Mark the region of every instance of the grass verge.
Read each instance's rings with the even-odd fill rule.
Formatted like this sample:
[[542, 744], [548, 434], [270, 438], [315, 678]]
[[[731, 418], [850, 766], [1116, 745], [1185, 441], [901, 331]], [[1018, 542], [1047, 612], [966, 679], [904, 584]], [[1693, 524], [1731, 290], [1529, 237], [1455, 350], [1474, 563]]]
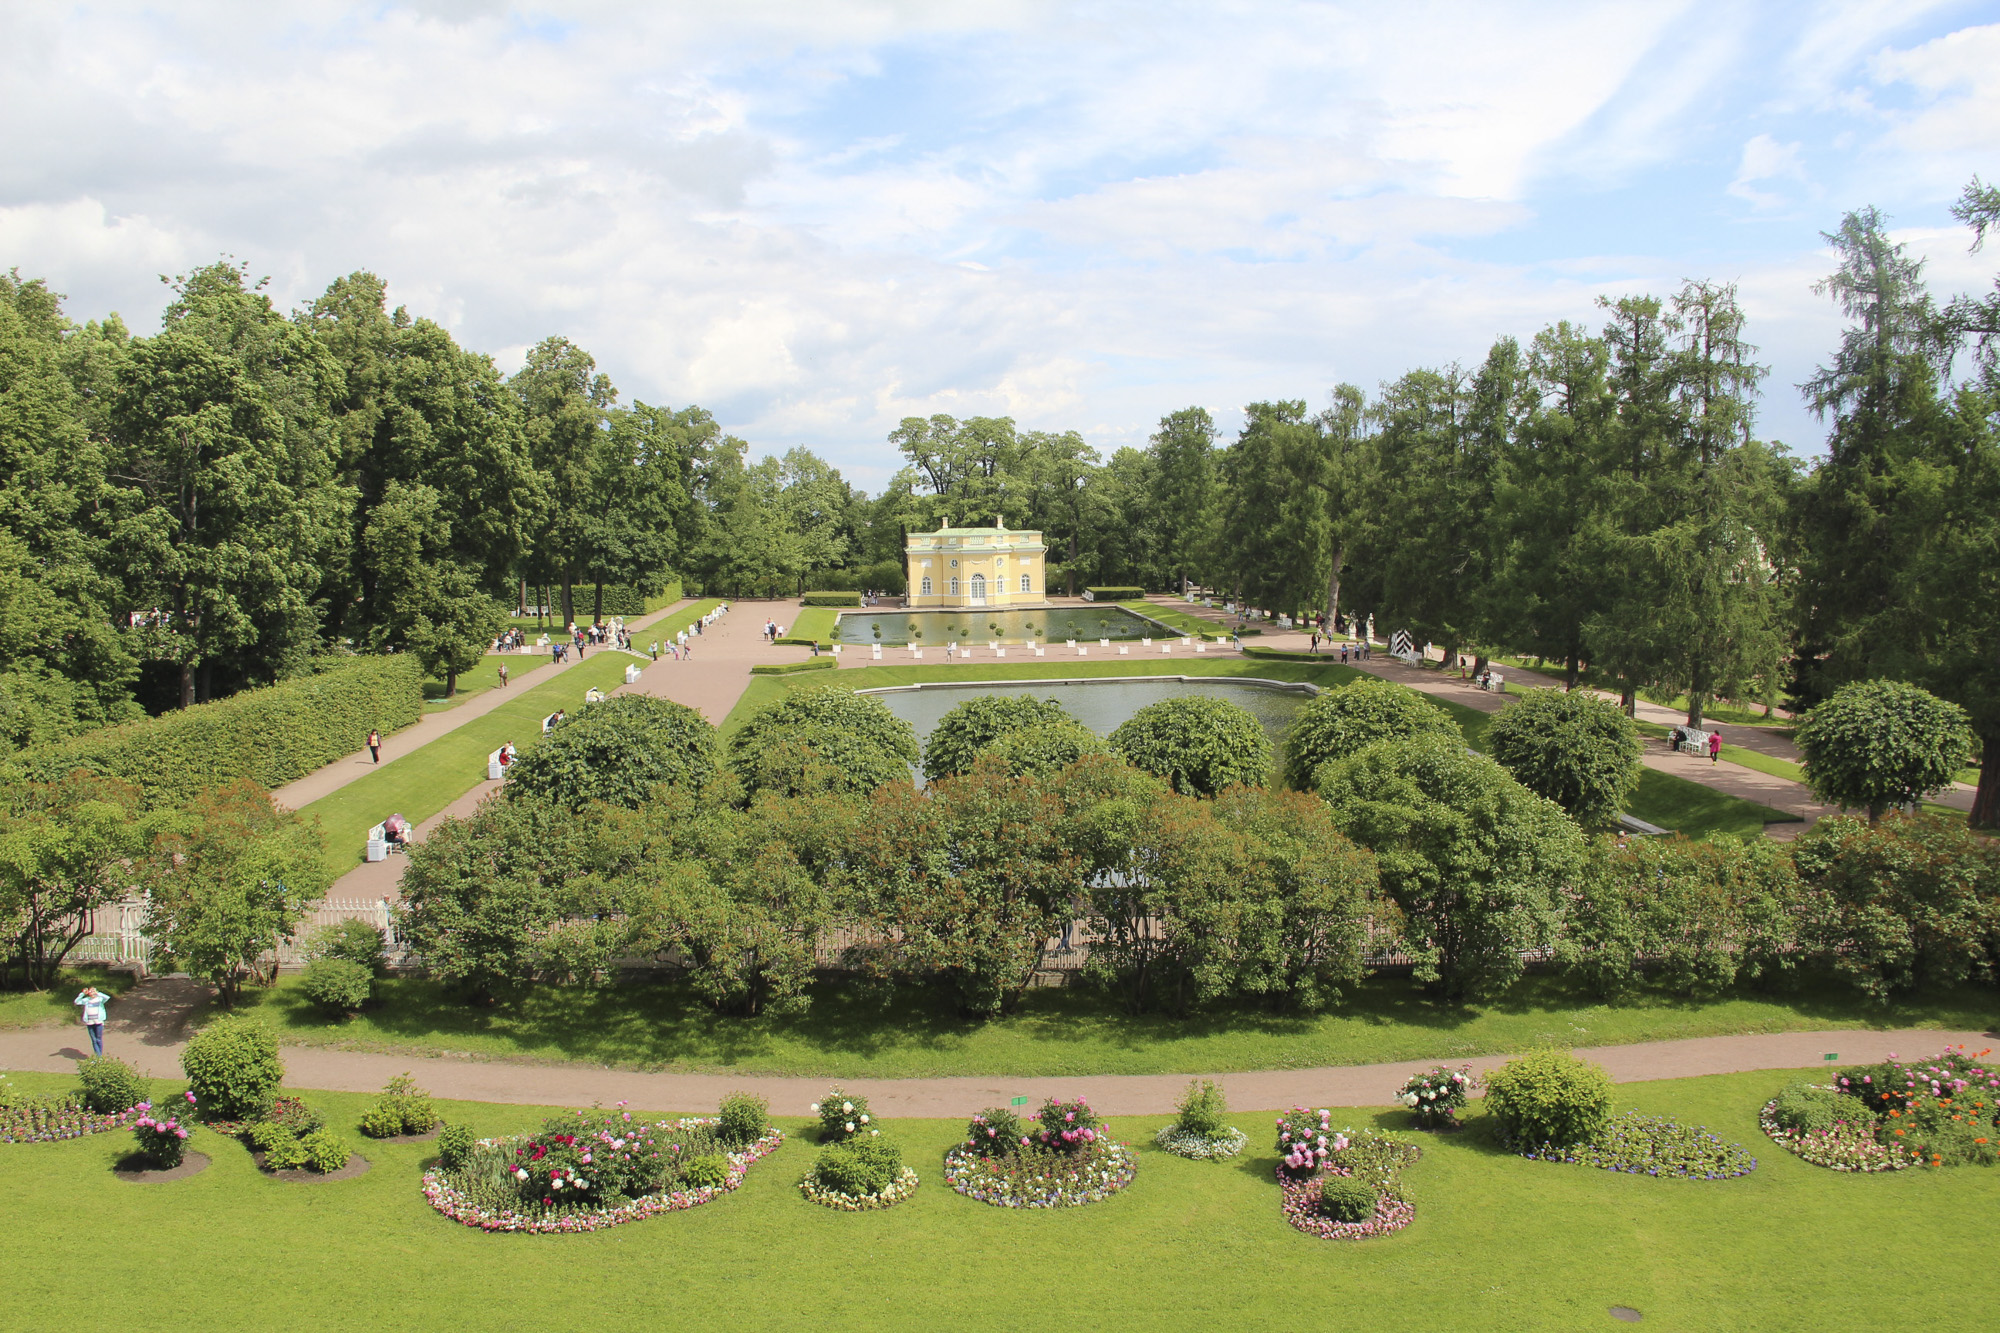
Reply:
[[[1302, 1236], [1280, 1217], [1267, 1116], [1233, 1115], [1252, 1140], [1243, 1157], [1221, 1164], [1178, 1159], [1150, 1145], [1165, 1117], [1119, 1117], [1109, 1124], [1140, 1161], [1134, 1184], [1101, 1204], [1045, 1212], [1002, 1210], [958, 1196], [942, 1182], [941, 1154], [963, 1131], [963, 1118], [886, 1122], [924, 1182], [909, 1202], [879, 1213], [843, 1214], [806, 1203], [795, 1186], [812, 1153], [796, 1119], [778, 1121], [794, 1137], [731, 1194], [705, 1206], [583, 1236], [486, 1235], [442, 1220], [421, 1199], [420, 1172], [435, 1146], [374, 1144], [352, 1135], [367, 1096], [314, 1092], [310, 1100], [367, 1155], [373, 1169], [348, 1181], [294, 1185], [262, 1177], [240, 1143], [199, 1128], [190, 1147], [215, 1159], [204, 1173], [169, 1185], [126, 1185], [109, 1168], [131, 1145], [125, 1133], [0, 1149], [0, 1178], [14, 1235], [33, 1238], [40, 1260], [12, 1266], [4, 1323], [10, 1330], [146, 1326], [210, 1330], [538, 1330], [637, 1326], [722, 1324], [753, 1329], [1012, 1330], [1048, 1320], [1054, 1299], [1066, 1324], [1110, 1330], [1254, 1329], [1298, 1326], [1302, 1308], [1338, 1308], [1334, 1328], [1613, 1329], [1610, 1306], [1639, 1309], [1647, 1326], [1714, 1333], [1877, 1328], [1884, 1292], [1919, 1272], [1985, 1272], [1991, 1239], [1973, 1220], [2000, 1206], [2000, 1172], [1975, 1168], [1856, 1177], [1815, 1168], [1767, 1145], [1755, 1111], [1791, 1074], [1769, 1071], [1620, 1086], [1615, 1105], [1696, 1122], [1759, 1153], [1758, 1170], [1725, 1183], [1670, 1181], [1524, 1160], [1501, 1151], [1480, 1111], [1458, 1135], [1418, 1135], [1425, 1156], [1406, 1173], [1416, 1221], [1395, 1237], [1339, 1244]], [[443, 1114], [485, 1136], [533, 1130], [553, 1108], [443, 1101]], [[1334, 1124], [1404, 1130], [1406, 1113], [1339, 1112]], [[89, 1254], [88, 1280], [54, 1256]]]
[[78, 1013], [72, 1001], [85, 986], [92, 986], [115, 997], [122, 994], [135, 983], [135, 975], [92, 964], [83, 964], [64, 968], [56, 984], [46, 991], [0, 991], [0, 1029], [42, 1026], [54, 1022], [79, 1024]]

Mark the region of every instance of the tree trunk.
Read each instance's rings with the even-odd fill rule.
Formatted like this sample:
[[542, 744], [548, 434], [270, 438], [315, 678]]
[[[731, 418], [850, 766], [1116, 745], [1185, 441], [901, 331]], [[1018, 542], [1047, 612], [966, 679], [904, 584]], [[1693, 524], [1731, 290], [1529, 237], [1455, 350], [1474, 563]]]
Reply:
[[560, 581], [561, 603], [561, 627], [566, 630], [574, 621], [573, 581], [570, 571], [566, 568], [562, 571]]
[[189, 707], [194, 703], [195, 691], [194, 677], [192, 665], [184, 661], [180, 665], [179, 671], [180, 683], [180, 707], [184, 709]]
[[1981, 737], [1983, 759], [1972, 807], [1968, 817], [1968, 826], [1978, 829], [2000, 829], [2000, 728]]
[[1075, 574], [1074, 569], [1077, 557], [1077, 538], [1073, 531], [1069, 540], [1069, 557], [1065, 568], [1066, 596], [1074, 598], [1076, 594], [1075, 587]]
[[526, 614], [526, 599], [527, 585], [524, 577], [517, 580], [517, 614], [524, 618]]
[[1689, 690], [1686, 726], [1702, 730], [1705, 705], [1707, 701], [1706, 693]]
[[1565, 691], [1569, 692], [1575, 690], [1579, 677], [1579, 656], [1574, 650], [1565, 655]]
[[604, 583], [600, 578], [595, 585], [593, 608], [593, 623], [601, 622], [603, 615], [603, 597]]
[[1627, 717], [1636, 717], [1636, 689], [1627, 681], [1621, 689], [1620, 704], [1622, 710]]
[[1331, 633], [1336, 627], [1340, 611], [1341, 573], [1344, 563], [1344, 544], [1335, 547], [1332, 553], [1327, 598], [1328, 629]]
[[451, 668], [447, 668], [445, 681], [446, 685], [445, 698], [455, 697], [457, 671]]
[[1489, 657], [1483, 652], [1477, 652], [1472, 670], [1472, 677], [1476, 680], [1485, 674], [1489, 664]]

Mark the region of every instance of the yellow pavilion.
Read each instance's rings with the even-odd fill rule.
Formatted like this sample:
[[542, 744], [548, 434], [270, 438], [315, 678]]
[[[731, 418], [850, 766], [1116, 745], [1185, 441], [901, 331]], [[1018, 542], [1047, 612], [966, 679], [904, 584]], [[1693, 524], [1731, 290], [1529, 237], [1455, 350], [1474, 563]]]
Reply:
[[974, 607], [1015, 607], [1045, 603], [1045, 545], [1039, 531], [1011, 531], [997, 523], [995, 527], [942, 527], [934, 532], [910, 534], [906, 546], [909, 593], [907, 604], [911, 609], [952, 609]]

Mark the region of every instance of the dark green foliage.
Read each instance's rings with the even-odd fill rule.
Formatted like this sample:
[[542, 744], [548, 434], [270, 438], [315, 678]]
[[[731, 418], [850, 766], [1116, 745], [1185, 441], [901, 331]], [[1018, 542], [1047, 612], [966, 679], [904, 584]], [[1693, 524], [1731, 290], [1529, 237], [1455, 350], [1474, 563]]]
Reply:
[[1183, 1133], [1211, 1138], [1219, 1136], [1227, 1130], [1227, 1105], [1223, 1089], [1210, 1079], [1192, 1081], [1177, 1106], [1176, 1126]]
[[1284, 744], [1284, 776], [1286, 784], [1297, 790], [1314, 790], [1318, 769], [1329, 761], [1346, 758], [1379, 741], [1433, 733], [1457, 741], [1461, 732], [1449, 713], [1417, 692], [1373, 677], [1362, 677], [1338, 688], [1323, 690], [1296, 712]]
[[322, 1127], [325, 1123], [323, 1114], [310, 1104], [295, 1096], [278, 1097], [272, 1104], [268, 1113], [269, 1122], [279, 1126], [295, 1136], [303, 1137]]
[[826, 684], [800, 688], [753, 715], [729, 742], [729, 765], [750, 792], [767, 791], [790, 795], [816, 791], [868, 794], [889, 783], [908, 783], [910, 770], [921, 752], [914, 729], [880, 702], [836, 685]]
[[308, 964], [301, 980], [301, 989], [311, 1003], [329, 1014], [343, 1016], [355, 1013], [368, 1005], [373, 995], [374, 976], [370, 969], [343, 958], [325, 956]]
[[1075, 721], [1061, 704], [1052, 699], [1037, 699], [1024, 695], [975, 695], [944, 713], [923, 743], [923, 772], [928, 782], [968, 772], [977, 758], [1007, 734], [1038, 725]]
[[1145, 588], [1136, 586], [1095, 586], [1084, 589], [1093, 601], [1117, 601], [1140, 600], [1145, 597]]
[[537, 799], [574, 811], [595, 800], [635, 809], [657, 785], [699, 788], [717, 773], [714, 728], [696, 711], [684, 705], [643, 695], [614, 695], [567, 718], [510, 767], [506, 788], [511, 798]]
[[839, 662], [834, 656], [826, 655], [794, 662], [754, 664], [750, 669], [752, 675], [790, 675], [808, 672], [838, 669]]
[[306, 1169], [308, 1158], [299, 1135], [283, 1125], [272, 1121], [259, 1121], [250, 1125], [245, 1132], [253, 1149], [264, 1154], [263, 1168], [273, 1171]]
[[1873, 827], [1855, 818], [1824, 819], [1792, 844], [1795, 865], [1810, 894], [1802, 932], [1807, 946], [1863, 991], [1879, 997], [1919, 987], [1956, 984], [1968, 977], [1992, 977], [2000, 952], [2000, 843], [1972, 832], [1956, 819], [1926, 814], [1911, 816], [1896, 814]]
[[1014, 776], [1050, 774], [1062, 770], [1087, 755], [1111, 755], [1111, 748], [1107, 742], [1082, 724], [1070, 721], [1054, 721], [1025, 727], [1007, 732], [987, 747], [985, 754], [992, 756]]
[[1522, 974], [1522, 951], [1543, 947], [1553, 939], [1565, 892], [1578, 884], [1586, 869], [1585, 841], [1577, 824], [1552, 803], [1521, 786], [1492, 760], [1467, 752], [1456, 736], [1426, 735], [1376, 743], [1353, 756], [1322, 765], [1318, 783], [1338, 829], [1376, 855], [1383, 888], [1405, 914], [1404, 948], [1416, 961], [1416, 977], [1455, 1001], [1498, 994]]
[[378, 976], [384, 969], [384, 935], [381, 929], [357, 918], [349, 918], [317, 928], [306, 940], [304, 953], [308, 960], [340, 959], [362, 966]]
[[267, 1113], [284, 1074], [275, 1032], [263, 1023], [246, 1015], [228, 1015], [213, 1021], [195, 1034], [182, 1053], [181, 1063], [204, 1114], [230, 1119], [251, 1119]]
[[93, 1055], [78, 1064], [79, 1095], [85, 1107], [94, 1113], [108, 1115], [118, 1114], [148, 1099], [149, 1084], [130, 1065], [113, 1057]]
[[1874, 819], [1891, 807], [1912, 804], [1949, 786], [1972, 752], [1974, 737], [1964, 709], [1903, 681], [1880, 679], [1849, 684], [1811, 710], [1795, 735], [1803, 755], [1806, 780], [1819, 800], [1845, 807], [1863, 809]]
[[61, 743], [29, 749], [13, 757], [0, 772], [11, 781], [51, 782], [79, 768], [137, 784], [149, 809], [184, 804], [203, 790], [247, 778], [267, 790], [288, 783], [358, 749], [371, 728], [387, 733], [416, 721], [422, 714], [422, 670], [411, 657], [329, 659], [319, 672], [142, 721], [97, 731]]
[[1488, 753], [1531, 791], [1555, 802], [1586, 828], [1613, 825], [1627, 800], [1635, 790], [1642, 770], [1640, 737], [1635, 723], [1614, 704], [1583, 691], [1532, 690], [1498, 714], [1486, 728], [1485, 741]]
[[802, 597], [802, 605], [809, 607], [859, 607], [862, 603], [862, 594], [858, 591], [809, 591]]
[[1348, 1223], [1366, 1222], [1374, 1216], [1380, 1196], [1376, 1185], [1369, 1180], [1329, 1175], [1320, 1184], [1318, 1205], [1320, 1213], [1331, 1220]]
[[457, 1124], [448, 1124], [443, 1127], [437, 1140], [440, 1165], [447, 1170], [459, 1170], [464, 1168], [473, 1157], [477, 1142], [476, 1136], [468, 1126]]
[[1004, 1156], [1012, 1154], [1021, 1147], [1024, 1128], [1017, 1114], [1009, 1107], [990, 1107], [973, 1117], [969, 1123], [965, 1142], [969, 1151], [978, 1156]]
[[360, 1119], [360, 1129], [366, 1136], [378, 1138], [427, 1133], [439, 1123], [439, 1117], [429, 1094], [417, 1086], [410, 1074], [405, 1073], [392, 1079], [374, 1105]]
[[1134, 766], [1161, 777], [1181, 793], [1211, 796], [1236, 783], [1260, 787], [1268, 781], [1271, 764], [1271, 746], [1262, 726], [1249, 711], [1228, 700], [1198, 696], [1170, 698], [1143, 707], [1114, 730], [1109, 738], [1112, 748]]
[[718, 1153], [697, 1154], [688, 1159], [680, 1170], [681, 1183], [688, 1189], [719, 1188], [728, 1182], [728, 1163], [725, 1157]]
[[716, 1132], [719, 1140], [730, 1148], [739, 1149], [756, 1142], [769, 1129], [768, 1100], [746, 1092], [735, 1092], [724, 1097], [719, 1108], [719, 1121]]
[[346, 1165], [351, 1155], [351, 1149], [346, 1139], [330, 1129], [320, 1128], [301, 1136], [298, 1141], [306, 1169], [322, 1173], [338, 1171]]
[[1609, 1124], [1614, 1086], [1602, 1067], [1548, 1046], [1516, 1058], [1487, 1076], [1486, 1108], [1509, 1143], [1519, 1148], [1538, 1148], [1544, 1145], [1567, 1146], [1588, 1142]]
[[1860, 1098], [1796, 1081], [1779, 1093], [1773, 1117], [1781, 1127], [1800, 1132], [1825, 1133], [1837, 1122], [1860, 1126], [1872, 1126], [1876, 1116]]
[[895, 1182], [902, 1168], [901, 1151], [889, 1140], [872, 1136], [863, 1140], [830, 1144], [821, 1149], [814, 1162], [814, 1174], [822, 1187], [855, 1197], [879, 1194]]

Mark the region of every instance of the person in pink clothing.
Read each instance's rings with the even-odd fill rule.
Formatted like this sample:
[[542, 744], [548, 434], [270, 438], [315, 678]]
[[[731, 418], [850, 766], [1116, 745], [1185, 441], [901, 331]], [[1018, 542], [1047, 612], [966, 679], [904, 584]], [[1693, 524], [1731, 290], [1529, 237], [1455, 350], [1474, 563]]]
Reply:
[[1713, 764], [1719, 761], [1719, 754], [1722, 744], [1722, 739], [1718, 731], [1711, 731], [1708, 740], [1708, 750]]

